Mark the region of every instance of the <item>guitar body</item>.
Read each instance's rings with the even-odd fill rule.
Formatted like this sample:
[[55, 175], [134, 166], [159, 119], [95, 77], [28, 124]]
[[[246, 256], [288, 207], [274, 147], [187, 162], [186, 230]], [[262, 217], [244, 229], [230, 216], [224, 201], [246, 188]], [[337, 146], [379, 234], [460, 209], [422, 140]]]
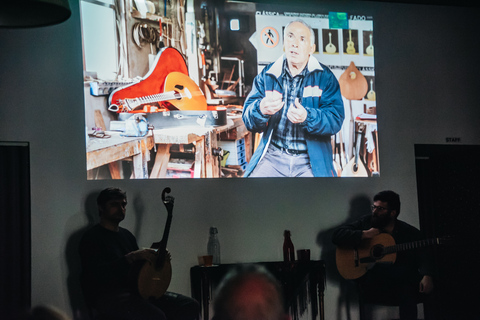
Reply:
[[145, 299], [152, 298], [160, 298], [167, 290], [169, 286], [171, 280], [172, 274], [172, 269], [170, 259], [165, 259], [165, 261], [161, 267], [156, 267], [154, 263], [149, 262], [145, 262], [139, 273], [138, 278], [138, 291], [141, 296]]
[[332, 54], [336, 52], [336, 46], [331, 43], [330, 43], [325, 47], [325, 51], [330, 54]]
[[382, 251], [376, 249], [381, 249], [388, 246], [394, 246], [395, 242], [392, 236], [386, 233], [382, 233], [371, 239], [365, 239], [358, 248], [341, 247], [337, 247], [336, 252], [336, 260], [337, 268], [342, 277], [346, 279], [356, 279], [364, 275], [376, 263], [394, 263], [396, 259], [396, 253], [391, 253], [386, 255], [380, 254], [376, 251]]
[[[146, 76], [136, 83], [116, 89], [110, 95], [108, 100], [109, 110], [119, 113], [124, 112], [133, 112], [138, 106], [141, 110], [142, 104], [159, 102], [161, 110], [207, 110], [207, 104], [203, 93], [198, 86], [188, 75], [188, 71], [186, 63], [181, 53], [172, 47], [164, 48], [158, 53], [154, 62], [154, 66], [150, 69]], [[155, 100], [155, 96], [170, 92], [181, 93], [181, 98], [159, 99]]]
[[365, 166], [361, 160], [354, 157], [346, 164], [342, 172], [342, 177], [367, 177], [370, 175], [369, 174]]
[[182, 95], [181, 99], [168, 100], [168, 102], [174, 105], [177, 109], [182, 110], [190, 110], [194, 111], [201, 110], [207, 110], [207, 104], [206, 99], [203, 93], [194, 81], [188, 76], [183, 73], [179, 72], [172, 72], [167, 75], [165, 81], [164, 92], [174, 91]]
[[349, 66], [342, 74], [339, 79], [339, 84], [341, 89], [341, 93], [346, 99], [353, 100], [362, 100], [368, 91], [369, 90], [367, 81], [365, 77], [358, 69], [352, 60]]
[[347, 43], [347, 47], [346, 52], [349, 54], [355, 54], [356, 52], [354, 45], [354, 42], [352, 41], [348, 41]]

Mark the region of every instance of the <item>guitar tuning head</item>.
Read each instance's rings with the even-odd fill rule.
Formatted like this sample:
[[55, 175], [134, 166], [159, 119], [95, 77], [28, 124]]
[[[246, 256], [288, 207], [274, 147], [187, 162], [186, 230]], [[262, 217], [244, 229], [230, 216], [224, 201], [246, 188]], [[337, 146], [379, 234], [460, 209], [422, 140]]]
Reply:
[[165, 199], [166, 193], [170, 193], [171, 192], [171, 188], [170, 187], [166, 187], [162, 192], [161, 198], [162, 196], [162, 201], [165, 203], [166, 200]]

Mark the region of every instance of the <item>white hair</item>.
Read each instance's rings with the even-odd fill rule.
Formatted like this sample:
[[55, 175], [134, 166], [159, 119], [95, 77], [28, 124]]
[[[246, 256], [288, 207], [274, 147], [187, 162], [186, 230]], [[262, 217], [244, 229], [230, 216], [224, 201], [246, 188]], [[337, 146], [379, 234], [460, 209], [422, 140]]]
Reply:
[[284, 40], [286, 37], [286, 31], [290, 24], [297, 22], [302, 24], [309, 29], [311, 36], [310, 40], [310, 44], [313, 45], [315, 44], [315, 35], [313, 30], [311, 26], [301, 19], [291, 20], [285, 27], [284, 32]]

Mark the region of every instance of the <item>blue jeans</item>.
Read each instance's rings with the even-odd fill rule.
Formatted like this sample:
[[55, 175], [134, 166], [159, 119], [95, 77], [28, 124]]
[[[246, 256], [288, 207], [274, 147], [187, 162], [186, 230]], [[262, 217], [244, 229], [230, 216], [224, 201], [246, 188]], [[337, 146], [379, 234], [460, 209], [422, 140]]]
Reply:
[[270, 144], [269, 145], [267, 151], [263, 158], [259, 162], [249, 177], [314, 177], [311, 167], [308, 153], [303, 153], [296, 155], [290, 154]]

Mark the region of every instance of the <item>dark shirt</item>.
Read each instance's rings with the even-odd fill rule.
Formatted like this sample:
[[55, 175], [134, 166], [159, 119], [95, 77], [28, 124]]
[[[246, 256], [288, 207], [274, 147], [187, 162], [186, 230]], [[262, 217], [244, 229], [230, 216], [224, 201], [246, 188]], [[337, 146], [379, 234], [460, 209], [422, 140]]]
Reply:
[[111, 231], [99, 225], [95, 225], [83, 235], [80, 244], [79, 249], [82, 267], [82, 284], [85, 291], [86, 295], [94, 299], [105, 297], [111, 295], [121, 294], [129, 291], [128, 277], [130, 270], [130, 266], [125, 257], [126, 254], [139, 249], [135, 238], [131, 232], [126, 229], [120, 227], [118, 232]]

